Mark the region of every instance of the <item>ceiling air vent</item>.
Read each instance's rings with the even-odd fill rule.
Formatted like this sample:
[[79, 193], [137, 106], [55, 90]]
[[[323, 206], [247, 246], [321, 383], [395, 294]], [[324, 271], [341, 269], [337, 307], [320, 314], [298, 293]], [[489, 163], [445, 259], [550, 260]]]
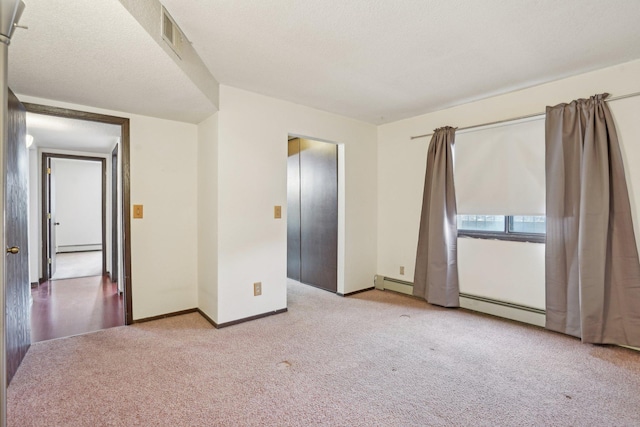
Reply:
[[183, 40], [183, 35], [181, 31], [173, 19], [169, 14], [167, 10], [162, 6], [162, 12], [161, 31], [163, 40], [167, 43], [178, 57], [181, 57], [181, 53]]

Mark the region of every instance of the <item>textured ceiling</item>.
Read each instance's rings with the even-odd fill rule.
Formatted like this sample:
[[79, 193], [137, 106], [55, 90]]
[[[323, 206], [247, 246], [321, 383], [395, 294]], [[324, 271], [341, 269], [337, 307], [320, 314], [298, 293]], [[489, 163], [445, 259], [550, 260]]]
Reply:
[[222, 83], [375, 123], [387, 122], [502, 93], [640, 58], [640, 1], [636, 0], [401, 0], [264, 0], [258, 1], [162, 0], [217, 80]]
[[117, 0], [24, 0], [27, 6], [19, 24], [30, 26], [28, 30], [16, 30], [9, 51], [9, 85], [16, 93], [121, 111], [196, 123], [212, 114], [216, 109], [167, 54]]
[[[401, 0], [162, 0], [214, 76], [221, 83], [374, 123], [388, 122], [640, 58], [640, 0]], [[117, 0], [25, 0], [27, 7], [21, 23], [30, 26], [29, 31], [17, 30], [10, 51], [10, 87], [19, 93], [123, 111], [192, 122], [199, 121], [216, 110]]]
[[83, 120], [79, 120], [31, 113], [27, 113], [27, 134], [34, 136], [34, 146], [45, 148], [110, 154], [115, 144], [121, 135], [121, 126]]

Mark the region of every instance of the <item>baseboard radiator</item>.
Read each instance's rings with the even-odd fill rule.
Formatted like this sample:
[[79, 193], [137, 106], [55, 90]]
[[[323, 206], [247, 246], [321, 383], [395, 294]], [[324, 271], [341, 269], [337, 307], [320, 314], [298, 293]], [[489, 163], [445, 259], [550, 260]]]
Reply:
[[[460, 306], [466, 309], [533, 325], [543, 327], [545, 326], [545, 311], [541, 309], [525, 306], [464, 293], [460, 293]], [[413, 295], [413, 284], [409, 282], [377, 275], [374, 277], [375, 288], [381, 290], [389, 290], [409, 295]], [[621, 346], [623, 347], [640, 352], [640, 348], [628, 346]]]
[[[545, 311], [540, 309], [470, 294], [460, 293], [460, 306], [466, 309], [496, 316], [538, 326], [544, 327], [545, 323]], [[377, 275], [375, 278], [375, 285], [376, 289], [389, 290], [410, 295], [413, 295], [413, 284], [409, 282]]]
[[57, 246], [57, 253], [74, 252], [97, 251], [102, 250], [102, 244], [99, 243], [95, 244], [89, 244], [67, 245], [61, 245]]

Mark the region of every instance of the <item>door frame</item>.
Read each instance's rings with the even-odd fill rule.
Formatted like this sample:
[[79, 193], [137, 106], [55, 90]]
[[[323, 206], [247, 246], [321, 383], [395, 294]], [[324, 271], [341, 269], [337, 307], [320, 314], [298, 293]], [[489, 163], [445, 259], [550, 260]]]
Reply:
[[[100, 162], [101, 166], [101, 231], [102, 241], [101, 245], [102, 249], [102, 276], [106, 275], [106, 158], [55, 153], [42, 152], [42, 166], [41, 170], [42, 180], [41, 225], [42, 233], [42, 281], [51, 280], [51, 264], [47, 261], [50, 256], [48, 252], [55, 249], [51, 247], [51, 227], [55, 226], [48, 217], [49, 210], [47, 205], [50, 203], [51, 191], [49, 180], [48, 181], [50, 159], [65, 159], [83, 161]], [[117, 230], [112, 230], [112, 234], [117, 232]]]
[[[289, 132], [287, 136], [287, 148], [290, 141], [297, 138], [312, 140], [317, 142], [328, 143], [337, 147], [337, 213], [338, 217], [337, 230], [337, 288], [336, 295], [343, 296], [349, 293], [345, 291], [346, 239], [346, 216], [345, 205], [346, 190], [345, 145], [346, 144], [313, 136]], [[287, 162], [285, 171], [288, 173], [289, 167]], [[287, 203], [287, 215], [289, 215], [288, 207]]]
[[117, 125], [121, 127], [120, 147], [119, 152], [121, 159], [121, 171], [120, 175], [122, 186], [122, 242], [122, 257], [124, 277], [119, 279], [124, 280], [125, 318], [125, 325], [133, 324], [132, 282], [131, 269], [131, 233], [130, 198], [130, 120], [126, 118], [57, 107], [30, 103], [23, 103], [27, 112], [45, 115], [104, 123]]
[[118, 270], [120, 263], [118, 258], [119, 236], [117, 232], [118, 228], [118, 219], [119, 215], [118, 206], [118, 168], [119, 144], [116, 144], [111, 154], [111, 203], [112, 207], [111, 212], [111, 227], [112, 231], [111, 236], [111, 259], [110, 278], [112, 282], [118, 282], [119, 272]]

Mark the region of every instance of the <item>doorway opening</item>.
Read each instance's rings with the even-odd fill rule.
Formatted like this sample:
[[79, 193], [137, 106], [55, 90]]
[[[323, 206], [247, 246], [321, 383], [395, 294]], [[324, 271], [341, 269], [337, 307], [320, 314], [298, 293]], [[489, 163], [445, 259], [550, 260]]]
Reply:
[[335, 293], [339, 291], [339, 145], [312, 139], [290, 136], [288, 142], [287, 181], [287, 278]]
[[129, 119], [35, 104], [24, 103], [27, 113], [27, 133], [33, 136], [34, 145], [29, 153], [31, 214], [29, 238], [31, 242], [30, 269], [32, 292], [32, 342], [89, 332], [110, 327], [132, 323], [130, 220], [128, 213], [130, 208], [129, 157]]
[[[68, 279], [93, 276], [103, 276], [107, 274], [107, 223], [107, 184], [106, 158], [100, 157], [82, 156], [47, 152], [47, 146], [42, 146], [42, 192], [41, 214], [42, 222], [42, 251], [43, 279], [48, 280]], [[111, 234], [117, 236], [117, 229], [111, 228]]]

